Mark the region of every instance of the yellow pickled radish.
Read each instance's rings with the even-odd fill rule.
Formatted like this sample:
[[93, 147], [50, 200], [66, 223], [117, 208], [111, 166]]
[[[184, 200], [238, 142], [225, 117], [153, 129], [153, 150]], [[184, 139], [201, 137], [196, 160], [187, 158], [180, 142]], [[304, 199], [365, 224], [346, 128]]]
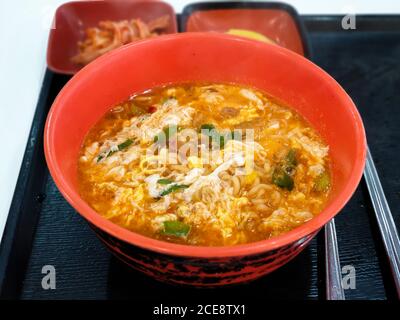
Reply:
[[273, 44], [275, 44], [275, 42], [267, 37], [260, 33], [249, 30], [243, 29], [230, 29], [225, 33], [232, 35], [240, 36], [243, 37], [268, 43]]

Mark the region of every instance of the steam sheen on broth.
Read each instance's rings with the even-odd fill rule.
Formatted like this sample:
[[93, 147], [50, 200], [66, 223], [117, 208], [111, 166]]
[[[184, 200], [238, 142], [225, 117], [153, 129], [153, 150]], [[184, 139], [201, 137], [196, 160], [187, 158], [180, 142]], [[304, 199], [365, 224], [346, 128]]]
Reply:
[[240, 244], [266, 239], [285, 233], [311, 219], [324, 208], [330, 191], [330, 181], [328, 147], [313, 128], [296, 112], [278, 103], [263, 92], [247, 87], [231, 84], [188, 83], [155, 88], [134, 96], [110, 109], [105, 115], [88, 133], [81, 148], [78, 169], [80, 194], [87, 203], [103, 217], [127, 229], [156, 239], [185, 244], [208, 246], [220, 246]]

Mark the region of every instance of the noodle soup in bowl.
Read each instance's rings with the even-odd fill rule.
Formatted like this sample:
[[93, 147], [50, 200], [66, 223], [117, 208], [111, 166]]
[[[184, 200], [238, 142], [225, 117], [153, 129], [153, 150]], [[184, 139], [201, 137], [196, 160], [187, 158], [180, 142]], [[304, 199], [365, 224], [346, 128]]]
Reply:
[[45, 138], [46, 159], [52, 176], [67, 201], [87, 220], [103, 242], [116, 256], [136, 269], [162, 281], [200, 286], [214, 286], [249, 281], [272, 271], [295, 257], [321, 228], [340, 211], [357, 187], [364, 167], [366, 142], [362, 121], [352, 101], [340, 86], [322, 70], [304, 58], [283, 48], [227, 35], [188, 33], [161, 37], [129, 45], [105, 55], [81, 70], [62, 90], [52, 106], [46, 125]]

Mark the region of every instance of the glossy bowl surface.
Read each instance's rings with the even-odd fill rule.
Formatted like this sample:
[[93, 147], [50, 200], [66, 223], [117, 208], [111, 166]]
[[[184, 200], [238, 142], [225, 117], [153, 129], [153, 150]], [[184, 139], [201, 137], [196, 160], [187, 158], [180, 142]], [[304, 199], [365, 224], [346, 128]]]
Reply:
[[[78, 72], [66, 85], [57, 97], [49, 113], [45, 129], [45, 154], [50, 172], [59, 189], [66, 199], [90, 224], [110, 249], [123, 260], [135, 268], [164, 281], [200, 285], [217, 285], [247, 281], [272, 271], [296, 256], [319, 230], [340, 211], [353, 194], [361, 178], [365, 162], [366, 148], [366, 138], [361, 118], [351, 99], [335, 80], [313, 63], [301, 56], [278, 46], [216, 33], [186, 33], [164, 36], [131, 44], [104, 55]], [[129, 231], [105, 219], [94, 211], [80, 196], [77, 189], [77, 167], [78, 153], [85, 135], [113, 104], [120, 102], [133, 93], [161, 85], [189, 81], [230, 82], [256, 87], [268, 93], [290, 106], [306, 118], [320, 133], [330, 147], [333, 185], [331, 198], [326, 207], [318, 216], [299, 227], [281, 236], [266, 240], [242, 245], [223, 247], [200, 247], [180, 245], [156, 240]]]

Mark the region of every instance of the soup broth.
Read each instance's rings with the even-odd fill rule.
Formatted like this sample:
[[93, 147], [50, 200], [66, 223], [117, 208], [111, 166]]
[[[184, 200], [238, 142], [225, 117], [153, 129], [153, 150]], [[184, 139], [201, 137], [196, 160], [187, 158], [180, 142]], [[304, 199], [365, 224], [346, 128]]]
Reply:
[[111, 108], [86, 136], [79, 155], [78, 176], [80, 193], [83, 199], [96, 211], [105, 218], [127, 229], [153, 238], [177, 243], [206, 246], [220, 246], [240, 244], [267, 239], [287, 232], [311, 219], [325, 207], [330, 191], [330, 177], [328, 147], [313, 128], [297, 113], [258, 90], [233, 84], [189, 83], [155, 88], [134, 96]]

